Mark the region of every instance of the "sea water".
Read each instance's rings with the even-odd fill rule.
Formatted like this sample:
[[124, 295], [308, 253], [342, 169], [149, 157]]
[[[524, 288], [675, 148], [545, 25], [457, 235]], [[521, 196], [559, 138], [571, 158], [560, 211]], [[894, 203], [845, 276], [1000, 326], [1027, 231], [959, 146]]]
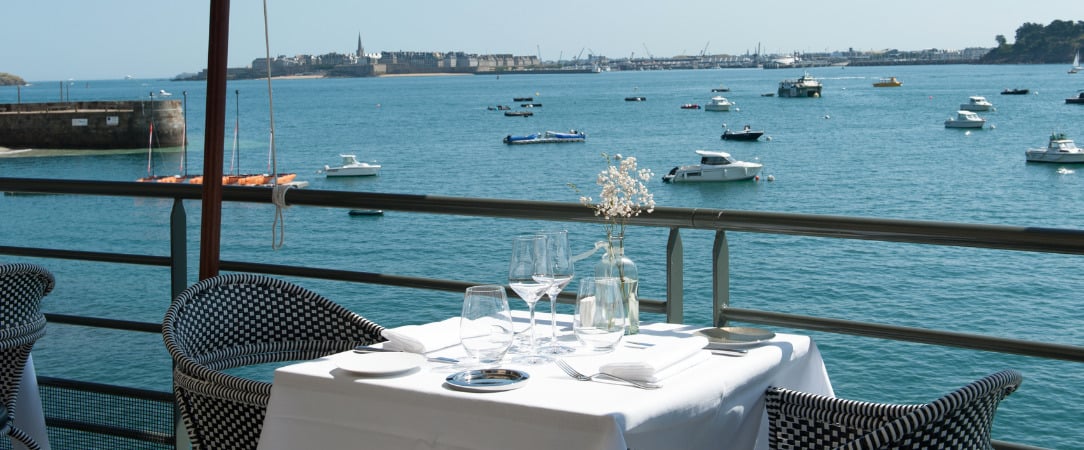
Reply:
[[[265, 80], [228, 83], [225, 170], [267, 172], [271, 147], [270, 104], [274, 111], [275, 169], [295, 172], [314, 189], [577, 202], [581, 194], [598, 198], [595, 176], [604, 166], [603, 153], [633, 156], [657, 174], [649, 184], [658, 205], [1080, 229], [1084, 212], [1084, 167], [1024, 163], [1024, 149], [1043, 146], [1053, 131], [1084, 141], [1084, 107], [1063, 103], [1082, 86], [1059, 65], [992, 66], [831, 67], [808, 70], [825, 85], [821, 99], [795, 99], [761, 96], [802, 71], [745, 69], [578, 74], [274, 80], [270, 99]], [[1081, 306], [1081, 259], [1076, 256], [730, 232], [730, 300], [733, 306], [1084, 346], [1084, 310]], [[223, 207], [221, 259], [466, 280], [483, 284], [504, 283], [512, 235], [553, 226], [536, 222], [390, 212], [382, 216], [354, 217], [339, 209], [296, 207], [285, 209], [285, 247], [272, 250], [274, 210], [270, 205], [228, 204]], [[1084, 441], [1079, 423], [1084, 377], [1080, 364], [814, 333], [838, 396], [873, 401], [921, 403], [1002, 368], [1015, 367], [1025, 374], [1024, 386], [1001, 405], [994, 437], [1052, 448], [1072, 448]], [[0, 197], [0, 244], [167, 256], [169, 200], [38, 195]], [[32, 152], [32, 157], [0, 158], [0, 176], [128, 181], [153, 173], [202, 172], [204, 84], [161, 80], [34, 82], [20, 91], [22, 101], [54, 101], [62, 91], [72, 100], [140, 99], [164, 89], [187, 104], [189, 152], [121, 152]], [[169, 390], [170, 364], [159, 336], [51, 325], [33, 354], [39, 374]], [[171, 299], [166, 268], [6, 257], [43, 263], [57, 274], [57, 289], [42, 302], [46, 312], [159, 322]], [[463, 297], [448, 293], [301, 279], [296, 281], [388, 327], [436, 320], [457, 314]], [[659, 178], [674, 166], [698, 161], [695, 149], [716, 149], [765, 165], [759, 182], [664, 185]], [[711, 231], [683, 231], [685, 322], [711, 325]], [[666, 229], [630, 228], [625, 251], [639, 265], [641, 297], [664, 298]], [[943, 122], [974, 94], [995, 103], [982, 130], [944, 129]], [[507, 135], [573, 129], [587, 132], [585, 144], [509, 146], [500, 141]], [[319, 170], [340, 160], [341, 152], [384, 166], [378, 177], [326, 180]], [[568, 223], [573, 252], [583, 252], [605, 236], [601, 225]], [[187, 202], [190, 281], [197, 275], [200, 202]], [[706, 104], [720, 83], [733, 90], [722, 94], [737, 104], [728, 113], [680, 109], [683, 103]], [[746, 124], [766, 132], [759, 142], [721, 141], [724, 126], [738, 130]], [[507, 117], [487, 106], [521, 106], [512, 97], [534, 96], [533, 117]], [[901, 79], [901, 88], [873, 88], [872, 83], [888, 75]], [[0, 102], [16, 102], [16, 88], [0, 88]], [[1029, 88], [1030, 95], [998, 96], [1005, 88]], [[590, 257], [576, 269], [585, 276], [595, 261]], [[632, 95], [647, 97], [644, 102], [624, 102]], [[237, 156], [232, 157], [236, 122]]]

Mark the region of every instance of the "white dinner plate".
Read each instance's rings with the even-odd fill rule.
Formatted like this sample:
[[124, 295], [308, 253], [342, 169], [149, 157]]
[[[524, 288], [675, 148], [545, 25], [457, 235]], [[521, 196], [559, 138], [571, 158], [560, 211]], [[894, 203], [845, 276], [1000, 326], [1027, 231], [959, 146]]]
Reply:
[[406, 372], [421, 366], [425, 361], [425, 357], [419, 354], [404, 352], [384, 352], [362, 353], [349, 352], [338, 356], [334, 359], [334, 363], [341, 369], [352, 373], [366, 375], [388, 375]]
[[709, 344], [707, 348], [731, 348], [753, 346], [761, 344], [770, 340], [775, 337], [775, 333], [769, 330], [759, 328], [747, 327], [714, 327], [712, 328], [707, 328], [696, 331], [696, 334], [704, 336], [708, 338]]
[[448, 376], [445, 381], [448, 386], [454, 389], [475, 392], [483, 392], [506, 391], [522, 387], [529, 378], [529, 374], [525, 372], [511, 369], [481, 369], [462, 371]]

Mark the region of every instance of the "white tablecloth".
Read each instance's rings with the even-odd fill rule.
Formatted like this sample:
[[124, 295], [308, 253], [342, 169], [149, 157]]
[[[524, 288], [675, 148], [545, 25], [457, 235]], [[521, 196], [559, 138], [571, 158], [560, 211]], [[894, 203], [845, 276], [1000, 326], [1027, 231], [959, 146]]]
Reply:
[[[43, 450], [49, 450], [50, 446], [45, 424], [32, 356], [30, 355], [24, 369], [23, 377], [20, 383], [19, 395], [17, 399], [14, 424], [32, 437]], [[21, 443], [13, 440], [13, 449], [26, 449]]]
[[[552, 364], [525, 367], [507, 363], [503, 367], [525, 370], [531, 377], [523, 388], [500, 392], [473, 393], [449, 389], [443, 381], [458, 369], [447, 364], [428, 363], [419, 370], [395, 376], [361, 376], [339, 369], [329, 357], [277, 369], [259, 446], [259, 450], [340, 448], [386, 450], [403, 449], [436, 449], [641, 450], [687, 448], [767, 449], [767, 422], [762, 394], [770, 384], [832, 396], [833, 392], [819, 351], [808, 336], [782, 334], [765, 344], [751, 349], [745, 357], [716, 356], [664, 381], [663, 389], [643, 390], [616, 384], [574, 381]], [[648, 324], [627, 341], [646, 342], [696, 329], [673, 324]], [[582, 371], [592, 368], [593, 356], [572, 356], [564, 358]], [[456, 347], [429, 356], [464, 357], [463, 349]], [[615, 352], [643, 351], [624, 344]]]

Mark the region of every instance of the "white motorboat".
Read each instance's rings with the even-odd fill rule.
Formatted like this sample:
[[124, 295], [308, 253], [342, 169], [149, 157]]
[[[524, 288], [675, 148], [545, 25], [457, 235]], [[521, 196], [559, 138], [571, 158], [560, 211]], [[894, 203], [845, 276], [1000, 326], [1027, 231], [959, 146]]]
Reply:
[[762, 169], [762, 164], [735, 160], [730, 154], [721, 151], [695, 150], [701, 157], [700, 164], [674, 167], [667, 175], [663, 176], [662, 180], [667, 183], [690, 182], [711, 182], [748, 180], [756, 177]]
[[994, 108], [992, 104], [988, 100], [981, 96], [970, 96], [968, 103], [961, 104], [959, 108], [961, 110], [977, 112], [988, 111]]
[[1084, 149], [1077, 147], [1073, 140], [1067, 138], [1064, 133], [1055, 133], [1050, 136], [1047, 148], [1041, 148], [1027, 149], [1025, 153], [1027, 162], [1073, 163], [1084, 163]]
[[367, 176], [372, 176], [377, 175], [382, 166], [378, 165], [357, 161], [355, 155], [346, 154], [342, 154], [342, 165], [335, 167], [324, 165], [324, 171], [327, 177]]
[[704, 111], [729, 111], [733, 103], [726, 98], [722, 96], [713, 96], [710, 100], [704, 107]]
[[945, 128], [981, 128], [985, 125], [986, 120], [980, 117], [976, 113], [969, 111], [961, 110], [957, 112], [956, 117], [947, 119], [944, 123]]

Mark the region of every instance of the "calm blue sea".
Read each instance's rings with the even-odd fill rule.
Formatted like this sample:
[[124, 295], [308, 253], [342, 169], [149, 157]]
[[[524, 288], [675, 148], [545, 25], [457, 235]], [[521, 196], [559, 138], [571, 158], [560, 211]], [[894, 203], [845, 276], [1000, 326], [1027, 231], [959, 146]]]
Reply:
[[[657, 175], [650, 185], [658, 205], [1074, 228], [1084, 222], [1084, 167], [1025, 164], [1024, 149], [1043, 146], [1052, 131], [1084, 141], [1084, 106], [1063, 104], [1084, 82], [1060, 66], [993, 66], [837, 67], [809, 70], [825, 84], [822, 99], [763, 97], [783, 79], [801, 76], [797, 70], [705, 70], [582, 74], [274, 80], [273, 96], [277, 166], [320, 189], [577, 202], [578, 195], [568, 184], [597, 197], [594, 175], [603, 168], [602, 152], [635, 156]], [[731, 233], [731, 302], [737, 306], [1084, 345], [1084, 314], [1080, 257], [944, 247]], [[272, 250], [273, 207], [261, 205], [227, 205], [223, 211], [222, 258], [502, 283], [507, 265], [508, 237], [546, 224], [390, 212], [381, 217], [350, 217], [343, 210], [297, 207], [286, 210], [285, 248]], [[1024, 371], [1024, 386], [1001, 406], [994, 437], [1052, 448], [1072, 448], [1084, 441], [1082, 398], [1084, 374], [1079, 364], [816, 334], [838, 396], [875, 401], [922, 402], [1007, 366]], [[169, 201], [69, 196], [1, 196], [0, 244], [167, 255]], [[160, 338], [53, 325], [34, 351], [39, 373], [168, 390], [170, 366]], [[58, 286], [42, 305], [50, 312], [159, 322], [171, 298], [165, 269], [40, 260], [57, 274]], [[37, 83], [20, 89], [0, 87], [0, 102], [57, 100], [63, 91], [71, 100], [144, 98], [163, 89], [186, 99], [191, 146], [186, 157], [190, 173], [202, 172], [205, 85], [156, 79]], [[380, 323], [392, 326], [438, 319], [457, 312], [462, 298], [439, 292], [295, 280]], [[32, 152], [40, 157], [0, 158], [0, 177], [131, 180], [147, 174], [147, 154], [138, 151], [112, 154]], [[231, 162], [243, 172], [267, 171], [270, 134], [266, 80], [230, 82], [227, 104], [227, 170], [234, 118], [239, 118], [239, 159]], [[658, 179], [673, 166], [696, 161], [695, 149], [723, 149], [739, 159], [760, 161], [774, 180], [710, 185], [665, 185]], [[684, 232], [686, 322], [710, 325], [710, 232]], [[632, 229], [627, 237], [628, 253], [639, 264], [641, 296], [664, 298], [663, 272], [666, 229]], [[945, 129], [942, 123], [973, 95], [986, 96], [996, 107], [983, 130]], [[589, 133], [586, 144], [505, 146], [504, 135], [573, 128]], [[341, 152], [384, 165], [378, 178], [324, 179], [319, 170], [338, 161]], [[706, 103], [721, 83], [738, 107], [728, 113], [679, 109], [681, 103]], [[190, 274], [198, 274], [199, 202], [188, 202]], [[574, 250], [585, 250], [604, 235], [601, 225], [568, 224]], [[511, 98], [529, 96], [542, 105], [530, 118], [506, 117], [486, 106], [519, 104]], [[753, 143], [720, 141], [722, 126], [763, 128], [769, 138]], [[155, 153], [155, 174], [179, 173], [181, 152]], [[900, 88], [872, 88], [873, 81], [894, 75], [905, 83]], [[1004, 88], [1030, 88], [1030, 96], [999, 96]], [[624, 102], [631, 94], [647, 97], [646, 102]], [[593, 259], [576, 268], [586, 274]]]

